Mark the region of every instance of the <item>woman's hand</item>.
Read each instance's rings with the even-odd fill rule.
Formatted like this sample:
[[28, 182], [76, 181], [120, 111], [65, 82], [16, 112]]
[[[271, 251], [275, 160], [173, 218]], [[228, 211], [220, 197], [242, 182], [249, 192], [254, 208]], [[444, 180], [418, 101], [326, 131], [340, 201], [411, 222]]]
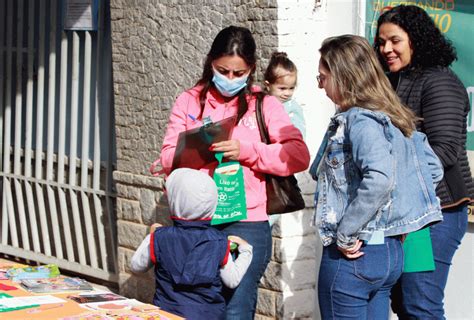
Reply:
[[230, 160], [233, 160], [238, 161], [240, 154], [240, 144], [239, 140], [227, 140], [221, 142], [215, 143], [211, 146], [210, 150], [216, 152], [223, 152], [224, 157]]
[[351, 259], [356, 259], [365, 254], [359, 249], [361, 248], [363, 243], [361, 240], [357, 240], [354, 246], [350, 248], [345, 249], [345, 248], [338, 247], [338, 249], [346, 258]]

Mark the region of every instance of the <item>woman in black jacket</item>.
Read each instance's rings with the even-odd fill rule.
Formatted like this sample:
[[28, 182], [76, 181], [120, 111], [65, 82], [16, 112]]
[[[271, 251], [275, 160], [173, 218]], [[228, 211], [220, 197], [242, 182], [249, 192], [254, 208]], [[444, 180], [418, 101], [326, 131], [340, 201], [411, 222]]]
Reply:
[[421, 7], [400, 5], [385, 12], [379, 17], [375, 41], [375, 48], [380, 60], [388, 72], [391, 83], [402, 101], [412, 109], [421, 120], [417, 128], [426, 134], [432, 147], [444, 166], [444, 178], [436, 190], [442, 204], [444, 221], [431, 227], [430, 231], [436, 270], [402, 274], [397, 290], [392, 291], [392, 307], [401, 319], [407, 318], [426, 319], [444, 319], [443, 297], [450, 265], [455, 252], [459, 246], [467, 227], [467, 207], [474, 198], [474, 186], [466, 152], [466, 135], [467, 117], [470, 107], [468, 95], [462, 83], [449, 67], [457, 57], [454, 47], [441, 33], [427, 13]]

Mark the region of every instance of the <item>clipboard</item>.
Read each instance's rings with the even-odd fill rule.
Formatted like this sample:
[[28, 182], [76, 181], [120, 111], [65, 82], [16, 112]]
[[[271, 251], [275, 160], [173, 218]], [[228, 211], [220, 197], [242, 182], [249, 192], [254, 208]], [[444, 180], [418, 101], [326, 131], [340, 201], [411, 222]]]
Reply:
[[219, 121], [206, 124], [200, 127], [180, 132], [177, 143], [172, 165], [172, 170], [185, 167], [186, 168], [199, 169], [212, 162], [216, 162], [215, 153], [209, 150], [210, 146], [214, 143], [228, 140], [231, 136], [238, 115], [234, 115]]

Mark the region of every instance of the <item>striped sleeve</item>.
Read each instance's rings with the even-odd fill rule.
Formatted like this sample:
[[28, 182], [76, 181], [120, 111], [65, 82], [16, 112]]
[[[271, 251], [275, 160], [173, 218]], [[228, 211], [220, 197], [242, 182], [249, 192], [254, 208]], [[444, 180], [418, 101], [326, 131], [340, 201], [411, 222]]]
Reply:
[[444, 72], [439, 72], [428, 77], [423, 87], [421, 99], [421, 106], [424, 130], [433, 149], [445, 168], [455, 164], [458, 160], [459, 155], [464, 147], [462, 144], [462, 132], [466, 119], [466, 104], [467, 94], [465, 89], [457, 78], [455, 78], [452, 74]]

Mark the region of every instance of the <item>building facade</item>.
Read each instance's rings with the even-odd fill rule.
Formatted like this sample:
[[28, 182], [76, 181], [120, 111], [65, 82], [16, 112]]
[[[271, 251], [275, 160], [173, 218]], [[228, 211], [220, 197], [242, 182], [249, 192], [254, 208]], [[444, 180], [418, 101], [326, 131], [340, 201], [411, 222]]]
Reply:
[[[298, 67], [298, 86], [294, 96], [303, 108], [307, 126], [306, 143], [314, 156], [335, 107], [317, 86], [318, 48], [326, 37], [345, 33], [364, 34], [366, 0], [117, 0], [90, 1], [98, 6], [97, 29], [66, 29], [64, 7], [75, 1], [63, 0], [0, 0], [0, 138], [2, 142], [0, 170], [1, 207], [0, 230], [0, 253], [43, 263], [57, 263], [61, 268], [118, 285], [121, 294], [149, 302], [154, 292], [153, 272], [137, 276], [128, 269], [131, 256], [155, 222], [170, 223], [168, 207], [163, 191], [164, 179], [149, 174], [149, 166], [159, 156], [170, 110], [177, 96], [199, 79], [205, 57], [213, 39], [219, 30], [229, 25], [245, 26], [251, 30], [256, 40], [258, 58], [256, 80], [261, 83], [265, 68], [273, 51], [285, 51]], [[297, 176], [308, 206], [302, 211], [281, 216], [273, 227], [273, 256], [260, 285], [256, 319], [318, 319], [317, 289], [318, 263], [322, 248], [312, 226], [314, 182], [304, 172]], [[455, 259], [446, 294], [447, 318], [452, 319], [469, 319], [465, 315], [473, 314], [472, 304], [458, 302], [458, 291], [469, 302], [474, 296], [472, 283], [474, 271], [473, 223]]]

